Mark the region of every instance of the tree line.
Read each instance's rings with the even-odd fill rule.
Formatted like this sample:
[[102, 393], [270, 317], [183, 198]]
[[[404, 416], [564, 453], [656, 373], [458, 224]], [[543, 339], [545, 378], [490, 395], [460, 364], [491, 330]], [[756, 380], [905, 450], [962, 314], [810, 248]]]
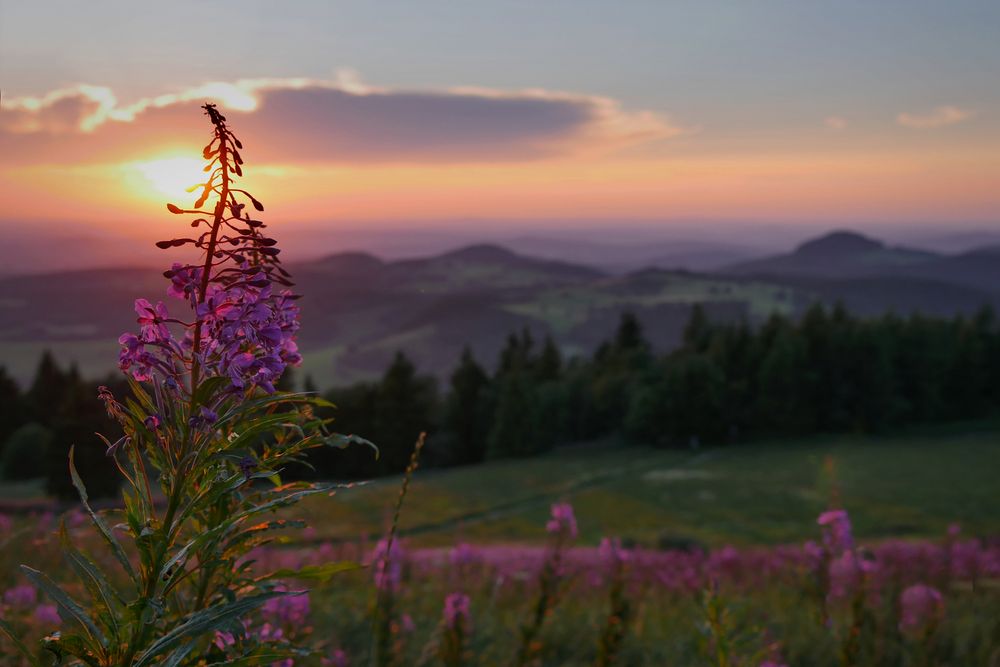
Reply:
[[107, 414], [97, 395], [99, 385], [109, 386], [119, 397], [127, 393], [127, 383], [119, 376], [110, 376], [99, 383], [85, 380], [74, 365], [66, 369], [59, 366], [52, 355], [47, 351], [42, 355], [32, 382], [24, 392], [0, 365], [0, 477], [9, 480], [22, 480], [44, 477], [48, 494], [67, 499], [77, 498], [68, 471], [68, 458], [70, 447], [77, 444], [74, 455], [76, 467], [88, 485], [88, 491], [95, 497], [111, 496], [117, 491], [119, 476], [112, 459], [106, 455], [106, 447], [95, 434], [100, 433], [110, 436], [120, 427]]
[[882, 433], [914, 425], [992, 417], [1000, 404], [1000, 386], [991, 379], [1000, 376], [1000, 327], [992, 310], [986, 307], [972, 317], [934, 318], [888, 314], [877, 318], [856, 318], [840, 305], [829, 307], [816, 304], [797, 319], [775, 314], [759, 325], [710, 321], [702, 307], [695, 306], [679, 347], [665, 354], [653, 351], [637, 319], [625, 313], [614, 335], [590, 356], [565, 359], [550, 337], [537, 342], [527, 330], [510, 335], [491, 373], [466, 348], [443, 393], [430, 375], [421, 375], [406, 356], [398, 353], [381, 380], [328, 391], [325, 396], [339, 407], [332, 413], [340, 430], [369, 436], [382, 450], [379, 461], [363, 450], [331, 451], [315, 462], [320, 475], [369, 476], [400, 471], [405, 465], [415, 434], [424, 429], [431, 434], [426, 451], [432, 465], [469, 464], [491, 459], [536, 455], [559, 445], [618, 435], [628, 442], [663, 447], [686, 447], [825, 433]]
[[[288, 472], [297, 476], [351, 479], [396, 473], [405, 467], [417, 433], [429, 432], [424, 464], [440, 466], [470, 464], [492, 459], [532, 456], [565, 444], [618, 435], [628, 442], [663, 447], [684, 447], [837, 432], [882, 433], [905, 426], [992, 417], [1000, 404], [1000, 351], [1000, 327], [994, 312], [986, 307], [971, 317], [940, 318], [887, 316], [858, 319], [841, 306], [814, 305], [797, 319], [775, 314], [759, 325], [711, 321], [700, 306], [694, 306], [680, 346], [664, 354], [653, 351], [634, 315], [624, 313], [615, 334], [590, 356], [566, 359], [550, 337], [537, 341], [527, 329], [510, 335], [491, 371], [465, 349], [443, 389], [432, 375], [420, 373], [408, 356], [399, 352], [380, 379], [327, 390], [323, 395], [338, 407], [328, 412], [337, 431], [361, 435], [378, 445], [379, 456], [367, 447], [324, 450], [311, 455], [308, 468]], [[61, 369], [46, 352], [30, 387], [24, 393], [0, 367], [0, 474], [15, 479], [45, 476], [50, 493], [73, 497], [65, 463], [70, 444], [77, 444], [77, 465], [95, 495], [110, 494], [116, 475], [94, 432], [115, 432], [96, 395], [97, 384], [107, 384], [121, 397], [128, 388], [113, 376], [100, 383], [85, 382], [74, 368]], [[289, 389], [295, 381], [286, 374], [280, 388]], [[312, 379], [306, 376], [303, 389], [317, 391]]]

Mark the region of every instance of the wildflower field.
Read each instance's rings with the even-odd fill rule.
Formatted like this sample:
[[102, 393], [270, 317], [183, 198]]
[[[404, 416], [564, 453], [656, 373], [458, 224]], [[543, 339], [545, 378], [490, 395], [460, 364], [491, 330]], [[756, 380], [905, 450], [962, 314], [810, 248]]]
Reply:
[[214, 105], [204, 105], [213, 132], [203, 154], [207, 176], [191, 209], [168, 203], [168, 211], [187, 220], [193, 235], [158, 242], [162, 249], [195, 248], [194, 263], [171, 263], [165, 290], [181, 307], [136, 299], [138, 332], [121, 334], [120, 368], [130, 380], [124, 396], [102, 387], [98, 398], [120, 431], [98, 436], [123, 478], [121, 500], [109, 510], [94, 510], [71, 448], [67, 468], [81, 505], [65, 514], [0, 515], [0, 664], [111, 667], [301, 665], [702, 665], [1000, 665], [1000, 579], [995, 434], [832, 440], [673, 452], [610, 446], [559, 451], [538, 459], [417, 476], [425, 434], [419, 434], [403, 478], [362, 484], [284, 479], [318, 447], [377, 449], [360, 435], [338, 434], [321, 412], [335, 407], [312, 394], [277, 391], [285, 367], [299, 364], [297, 293], [259, 214], [264, 205], [236, 184], [243, 172], [242, 145]]

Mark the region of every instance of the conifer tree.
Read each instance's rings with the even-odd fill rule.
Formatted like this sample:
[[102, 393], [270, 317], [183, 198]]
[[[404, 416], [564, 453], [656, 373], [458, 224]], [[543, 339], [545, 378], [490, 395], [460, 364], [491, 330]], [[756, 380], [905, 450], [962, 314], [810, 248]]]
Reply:
[[486, 442], [489, 430], [488, 395], [490, 380], [485, 370], [476, 362], [470, 349], [466, 347], [463, 351], [459, 365], [451, 376], [450, 393], [447, 401], [444, 427], [453, 437], [451, 460], [455, 463], [469, 463], [482, 461], [486, 454]]

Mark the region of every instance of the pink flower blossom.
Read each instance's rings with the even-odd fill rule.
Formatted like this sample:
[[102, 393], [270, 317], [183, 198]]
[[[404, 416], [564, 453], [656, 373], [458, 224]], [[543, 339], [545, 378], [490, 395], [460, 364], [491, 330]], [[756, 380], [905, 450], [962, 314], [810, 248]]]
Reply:
[[56, 606], [49, 604], [41, 604], [35, 608], [32, 615], [35, 622], [40, 625], [45, 626], [58, 626], [62, 623]]
[[558, 503], [551, 506], [551, 518], [546, 525], [546, 530], [551, 534], [564, 536], [573, 539], [578, 535], [577, 525], [572, 506], [568, 503]]
[[394, 540], [390, 548], [387, 539], [382, 539], [377, 544], [372, 557], [372, 563], [376, 587], [381, 590], [390, 591], [396, 591], [401, 584], [403, 551], [398, 541]]
[[12, 587], [3, 593], [3, 600], [7, 605], [18, 608], [26, 608], [35, 604], [37, 600], [37, 592], [35, 588], [28, 584], [23, 584]]
[[901, 632], [906, 636], [913, 638], [917, 638], [932, 630], [942, 618], [944, 613], [944, 605], [941, 593], [932, 587], [922, 584], [916, 584], [904, 590], [900, 598], [901, 618], [899, 626]]
[[853, 549], [854, 544], [850, 519], [846, 510], [839, 509], [825, 512], [820, 515], [817, 522], [823, 529], [823, 537], [824, 545], [830, 554], [835, 556], [847, 550]]
[[322, 663], [323, 667], [349, 667], [350, 662], [346, 652], [341, 649], [335, 649], [331, 654], [329, 658], [323, 658]]

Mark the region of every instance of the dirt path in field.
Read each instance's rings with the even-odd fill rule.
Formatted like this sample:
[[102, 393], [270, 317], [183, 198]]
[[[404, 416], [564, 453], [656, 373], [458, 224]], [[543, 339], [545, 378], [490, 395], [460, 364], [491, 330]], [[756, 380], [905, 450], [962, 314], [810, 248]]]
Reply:
[[[398, 535], [407, 537], [452, 530], [458, 526], [475, 525], [509, 517], [534, 507], [545, 507], [560, 499], [587, 489], [597, 487], [614, 480], [631, 475], [640, 476], [651, 469], [651, 465], [659, 462], [660, 458], [650, 457], [625, 465], [578, 477], [548, 491], [519, 497], [507, 502], [497, 504], [490, 507], [453, 516], [446, 519], [416, 524], [398, 530]], [[721, 451], [715, 449], [696, 454], [678, 464], [671, 466], [656, 465], [656, 471], [680, 471], [717, 457]], [[336, 538], [332, 539], [327, 538], [319, 541], [338, 543], [354, 541], [350, 539]]]

